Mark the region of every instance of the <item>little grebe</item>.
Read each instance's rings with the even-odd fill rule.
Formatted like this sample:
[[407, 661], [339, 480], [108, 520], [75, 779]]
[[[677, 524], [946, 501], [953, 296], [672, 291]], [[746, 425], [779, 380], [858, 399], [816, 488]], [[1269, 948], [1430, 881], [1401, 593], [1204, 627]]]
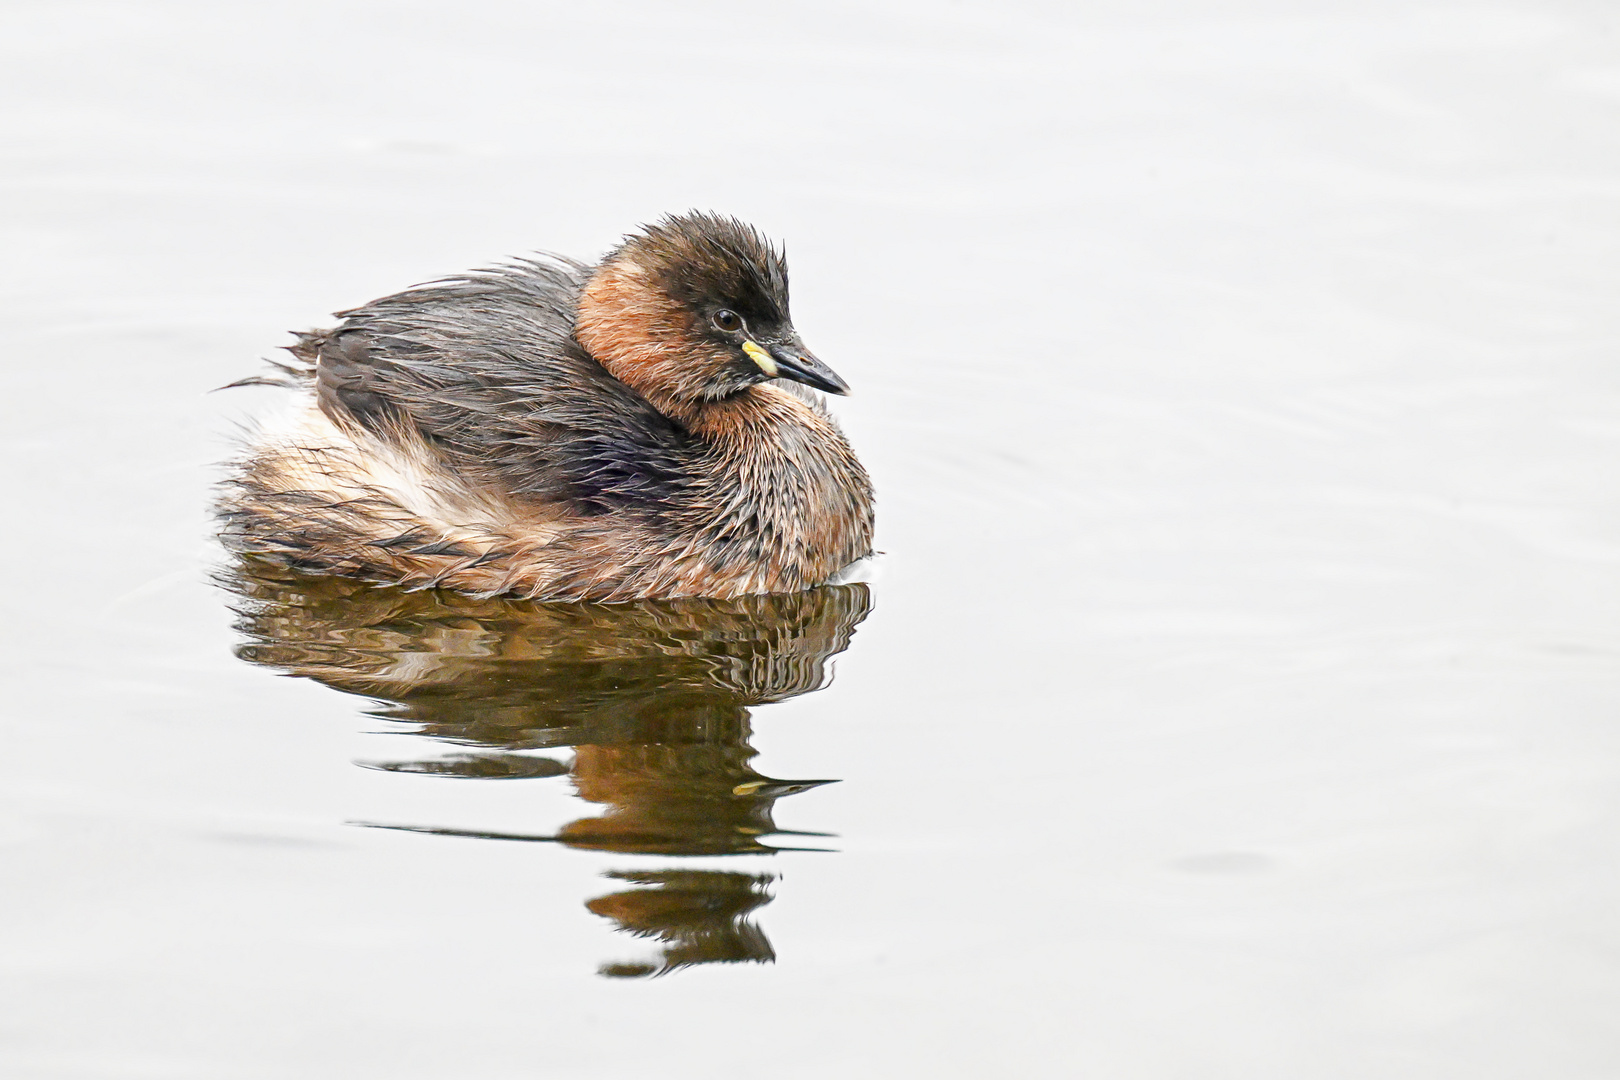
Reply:
[[476, 594], [604, 601], [796, 591], [823, 583], [870, 552], [873, 516], [871, 482], [816, 391], [845, 394], [847, 385], [806, 349], [789, 320], [786, 261], [755, 229], [733, 219], [697, 212], [665, 219], [628, 238], [595, 267], [546, 255], [408, 290], [344, 313], [336, 329], [299, 334], [285, 380], [249, 379], [304, 388], [310, 398], [288, 430], [264, 434], [244, 457], [221, 502], [225, 541], [237, 552], [299, 570]]

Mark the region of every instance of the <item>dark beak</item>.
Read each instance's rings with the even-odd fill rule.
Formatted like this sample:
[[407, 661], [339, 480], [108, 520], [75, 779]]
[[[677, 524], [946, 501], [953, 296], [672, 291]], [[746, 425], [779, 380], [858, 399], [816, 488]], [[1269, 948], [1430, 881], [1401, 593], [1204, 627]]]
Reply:
[[778, 369], [778, 377], [800, 382], [819, 390], [836, 395], [848, 395], [850, 388], [839, 376], [796, 341], [781, 345], [774, 344], [766, 346]]

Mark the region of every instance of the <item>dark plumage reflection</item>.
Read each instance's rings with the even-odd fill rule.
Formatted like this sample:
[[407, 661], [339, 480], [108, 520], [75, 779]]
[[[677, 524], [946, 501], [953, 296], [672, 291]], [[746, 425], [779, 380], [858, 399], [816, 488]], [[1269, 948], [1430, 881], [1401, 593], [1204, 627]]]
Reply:
[[644, 888], [615, 892], [592, 900], [585, 906], [594, 913], [611, 919], [625, 932], [660, 942], [662, 949], [658, 962], [625, 962], [605, 964], [599, 970], [602, 975], [621, 978], [659, 975], [695, 964], [719, 962], [771, 962], [776, 956], [764, 934], [746, 916], [771, 900], [767, 887], [773, 876], [713, 871], [667, 871], [651, 873], [612, 873], [608, 875]]
[[[766, 854], [794, 847], [767, 838], [820, 835], [777, 830], [772, 813], [778, 799], [831, 781], [768, 778], [753, 769], [749, 707], [788, 699], [826, 685], [829, 658], [845, 649], [871, 604], [864, 584], [828, 586], [798, 593], [605, 605], [533, 602], [373, 587], [346, 578], [305, 576], [283, 569], [242, 562], [228, 581], [239, 596], [240, 657], [377, 701], [371, 715], [415, 725], [417, 732], [464, 748], [431, 760], [360, 763], [387, 771], [469, 779], [521, 779], [568, 775], [582, 798], [606, 808], [548, 833], [478, 832], [404, 822], [384, 827], [503, 840], [552, 842], [580, 848], [666, 856]], [[769, 900], [764, 877], [711, 871], [615, 874], [636, 887], [590, 901], [590, 909], [664, 945], [660, 963], [603, 968], [605, 974], [653, 974], [699, 962], [771, 959], [770, 945], [744, 916]]]

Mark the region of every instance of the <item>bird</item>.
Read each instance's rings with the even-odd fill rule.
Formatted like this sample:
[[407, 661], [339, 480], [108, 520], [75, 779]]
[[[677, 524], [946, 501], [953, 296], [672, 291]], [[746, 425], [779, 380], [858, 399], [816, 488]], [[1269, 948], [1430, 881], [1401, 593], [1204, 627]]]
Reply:
[[872, 553], [874, 498], [871, 479], [827, 408], [825, 395], [846, 395], [849, 385], [805, 346], [790, 317], [786, 255], [750, 224], [716, 213], [690, 210], [640, 227], [593, 265], [545, 252], [421, 285], [336, 314], [335, 328], [298, 333], [277, 373], [233, 382], [287, 386], [301, 395], [289, 417], [260, 429], [235, 461], [217, 502], [224, 545], [239, 556], [308, 574], [337, 575], [411, 589], [440, 588], [476, 596], [605, 603], [794, 592], [825, 584]]

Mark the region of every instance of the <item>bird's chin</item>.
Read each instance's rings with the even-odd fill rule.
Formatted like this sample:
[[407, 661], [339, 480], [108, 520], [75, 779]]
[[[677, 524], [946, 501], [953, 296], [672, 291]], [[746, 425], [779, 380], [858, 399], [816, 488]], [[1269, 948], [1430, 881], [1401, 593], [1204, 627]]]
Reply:
[[740, 377], [732, 378], [708, 384], [701, 396], [701, 403], [723, 403], [737, 400], [753, 388], [773, 381], [758, 372]]

